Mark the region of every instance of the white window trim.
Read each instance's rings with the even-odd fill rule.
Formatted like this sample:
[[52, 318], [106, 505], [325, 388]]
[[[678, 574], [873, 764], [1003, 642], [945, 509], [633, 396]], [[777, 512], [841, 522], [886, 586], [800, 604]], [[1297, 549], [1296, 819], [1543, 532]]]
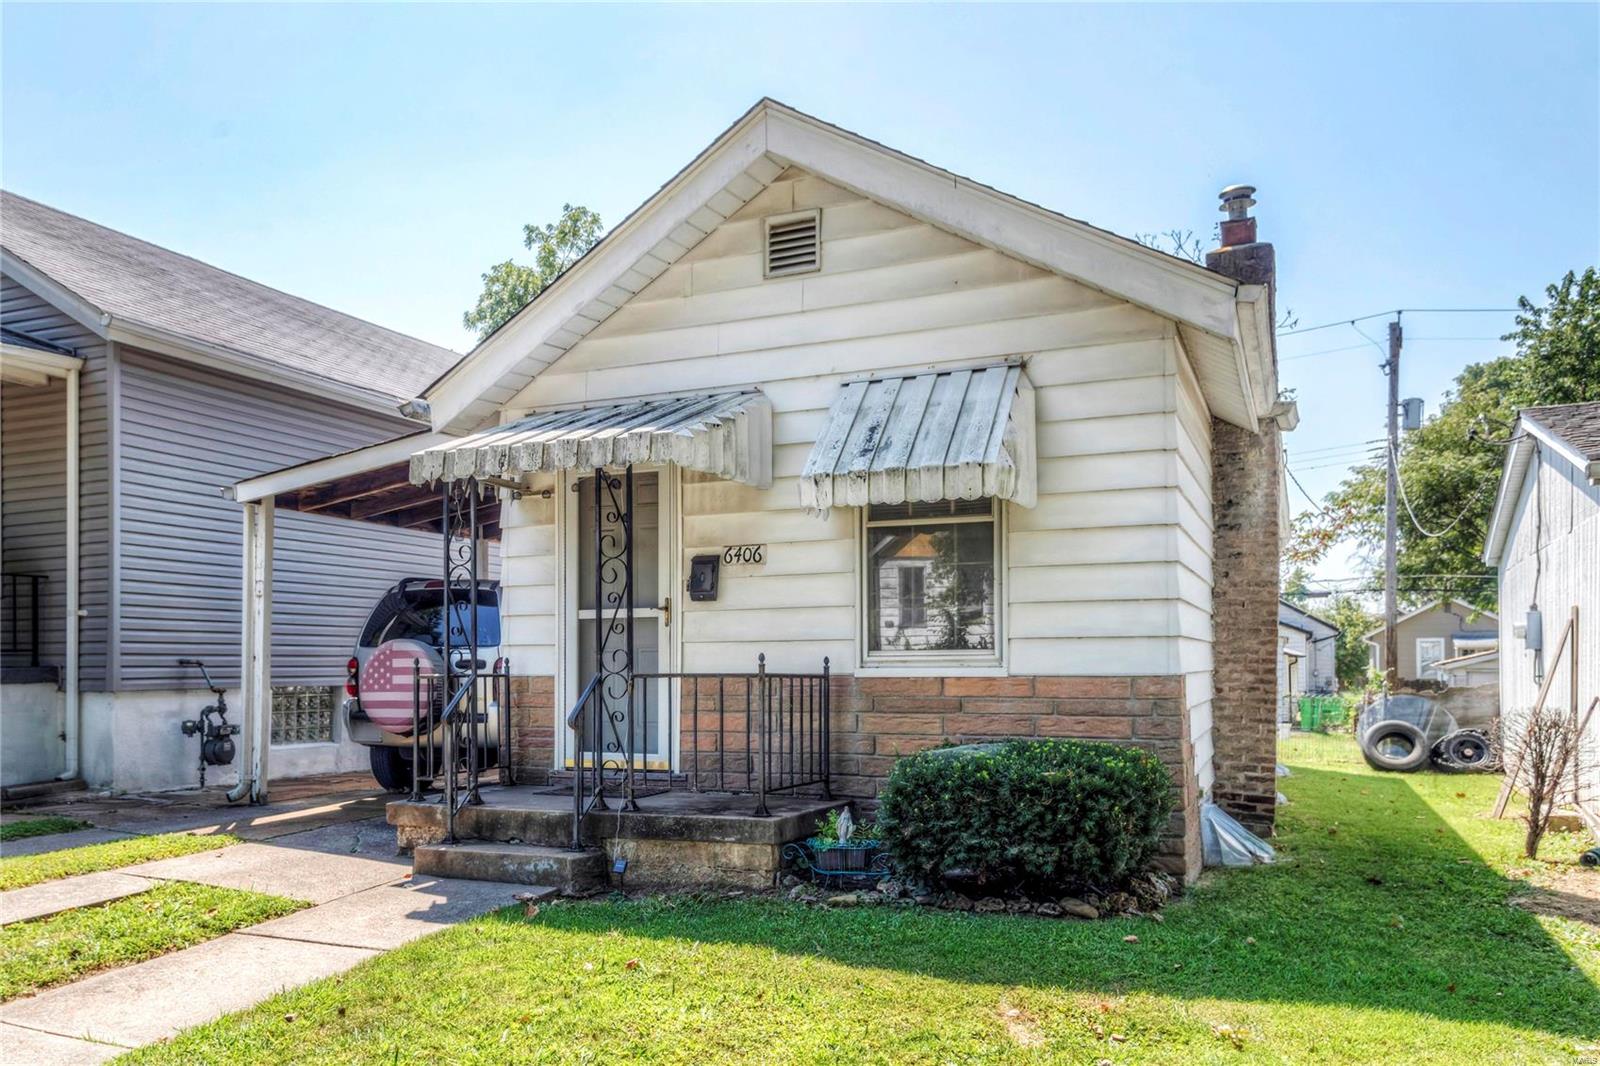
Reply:
[[[823, 244], [821, 229], [821, 208], [814, 208], [806, 210], [765, 217], [763, 221], [761, 254], [764, 278], [782, 278], [820, 272], [822, 266]], [[774, 271], [770, 269], [769, 241], [772, 227], [807, 219], [814, 219], [816, 230], [816, 256], [814, 264], [809, 266], [789, 267]]]
[[[868, 506], [859, 507], [855, 527], [854, 565], [856, 572], [855, 636], [857, 676], [1008, 676], [1005, 654], [1009, 617], [1006, 574], [1007, 508], [1003, 500], [991, 499], [994, 535], [995, 627], [995, 648], [988, 652], [873, 652], [868, 650], [867, 615], [870, 599], [867, 585], [870, 575], [867, 557]], [[972, 522], [970, 518], [935, 518], [905, 520], [926, 525]], [[907, 524], [898, 519], [874, 524]]]
[[1448, 657], [1448, 640], [1443, 637], [1426, 637], [1424, 638], [1415, 638], [1414, 644], [1415, 660], [1417, 667], [1417, 673], [1420, 679], [1425, 670], [1431, 669], [1431, 663], [1428, 667], [1423, 666], [1424, 658], [1422, 651], [1423, 645], [1437, 643], [1439, 647], [1439, 655], [1435, 662], [1442, 661]]

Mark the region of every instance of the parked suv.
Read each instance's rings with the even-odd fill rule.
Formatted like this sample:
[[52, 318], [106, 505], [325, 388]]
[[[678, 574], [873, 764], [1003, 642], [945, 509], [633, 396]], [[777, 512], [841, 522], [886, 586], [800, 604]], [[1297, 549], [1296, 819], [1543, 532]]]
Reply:
[[[447, 613], [442, 580], [406, 577], [385, 593], [368, 617], [349, 663], [343, 712], [347, 737], [369, 747], [372, 773], [382, 787], [397, 792], [411, 789], [413, 777], [414, 674], [438, 676], [444, 672], [445, 627], [448, 622], [452, 676], [471, 670], [467, 648], [472, 633], [471, 589], [462, 584], [453, 586]], [[487, 671], [499, 663], [501, 635], [498, 581], [479, 580], [477, 587], [478, 670]], [[425, 767], [440, 765], [439, 750], [443, 742], [443, 729], [432, 724], [443, 704], [443, 686], [435, 684], [433, 707], [418, 746]], [[487, 765], [493, 765], [498, 749], [498, 707], [488, 706], [478, 745]], [[429, 690], [426, 679], [419, 686], [425, 701]]]

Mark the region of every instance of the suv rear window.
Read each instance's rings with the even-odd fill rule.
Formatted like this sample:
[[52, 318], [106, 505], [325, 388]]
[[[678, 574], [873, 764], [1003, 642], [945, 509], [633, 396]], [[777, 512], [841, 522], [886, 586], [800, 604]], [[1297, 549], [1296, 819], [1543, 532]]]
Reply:
[[[434, 588], [390, 592], [373, 612], [361, 634], [361, 647], [376, 647], [389, 640], [405, 638], [423, 640], [436, 648], [442, 648], [445, 613], [440, 589]], [[497, 594], [494, 590], [478, 589], [478, 647], [496, 647], [501, 641]], [[458, 591], [452, 594], [450, 642], [452, 646], [463, 646], [468, 642], [472, 615], [466, 592]]]

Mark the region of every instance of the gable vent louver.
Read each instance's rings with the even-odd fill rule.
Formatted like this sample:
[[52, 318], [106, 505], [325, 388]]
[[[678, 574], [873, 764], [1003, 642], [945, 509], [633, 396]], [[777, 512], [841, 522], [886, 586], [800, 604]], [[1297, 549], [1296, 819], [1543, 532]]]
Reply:
[[815, 271], [820, 269], [820, 211], [811, 211], [803, 214], [782, 216], [768, 219], [766, 224], [765, 275], [771, 277]]

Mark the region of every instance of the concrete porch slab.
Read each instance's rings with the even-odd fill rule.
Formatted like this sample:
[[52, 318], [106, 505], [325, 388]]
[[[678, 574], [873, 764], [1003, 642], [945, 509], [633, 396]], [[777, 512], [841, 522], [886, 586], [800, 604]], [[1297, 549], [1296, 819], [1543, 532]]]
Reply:
[[76, 908], [96, 905], [150, 890], [157, 882], [146, 878], [128, 875], [118, 871], [107, 871], [65, 878], [0, 893], [0, 926], [22, 921], [38, 919]]
[[4, 1049], [7, 1062], [26, 1063], [32, 1066], [94, 1066], [124, 1053], [127, 1049], [120, 1046], [55, 1035], [7, 1023], [0, 1023], [0, 1048]]
[[141, 877], [187, 881], [274, 894], [318, 904], [400, 879], [410, 874], [410, 859], [396, 854], [394, 834], [381, 821], [371, 818], [362, 821], [338, 824], [216, 850], [128, 867], [121, 872]]
[[513, 896], [531, 894], [541, 898], [556, 894], [553, 888], [440, 878], [418, 877], [406, 882], [367, 889], [332, 902], [242, 930], [241, 935], [297, 940], [383, 951], [392, 949], [456, 923], [517, 902]]
[[274, 994], [347, 969], [377, 954], [374, 950], [232, 933], [206, 943], [129, 967], [112, 970], [23, 999], [0, 1005], [0, 1021], [58, 1036], [106, 1042], [131, 1048], [172, 1036], [182, 1030], [249, 1007]]

